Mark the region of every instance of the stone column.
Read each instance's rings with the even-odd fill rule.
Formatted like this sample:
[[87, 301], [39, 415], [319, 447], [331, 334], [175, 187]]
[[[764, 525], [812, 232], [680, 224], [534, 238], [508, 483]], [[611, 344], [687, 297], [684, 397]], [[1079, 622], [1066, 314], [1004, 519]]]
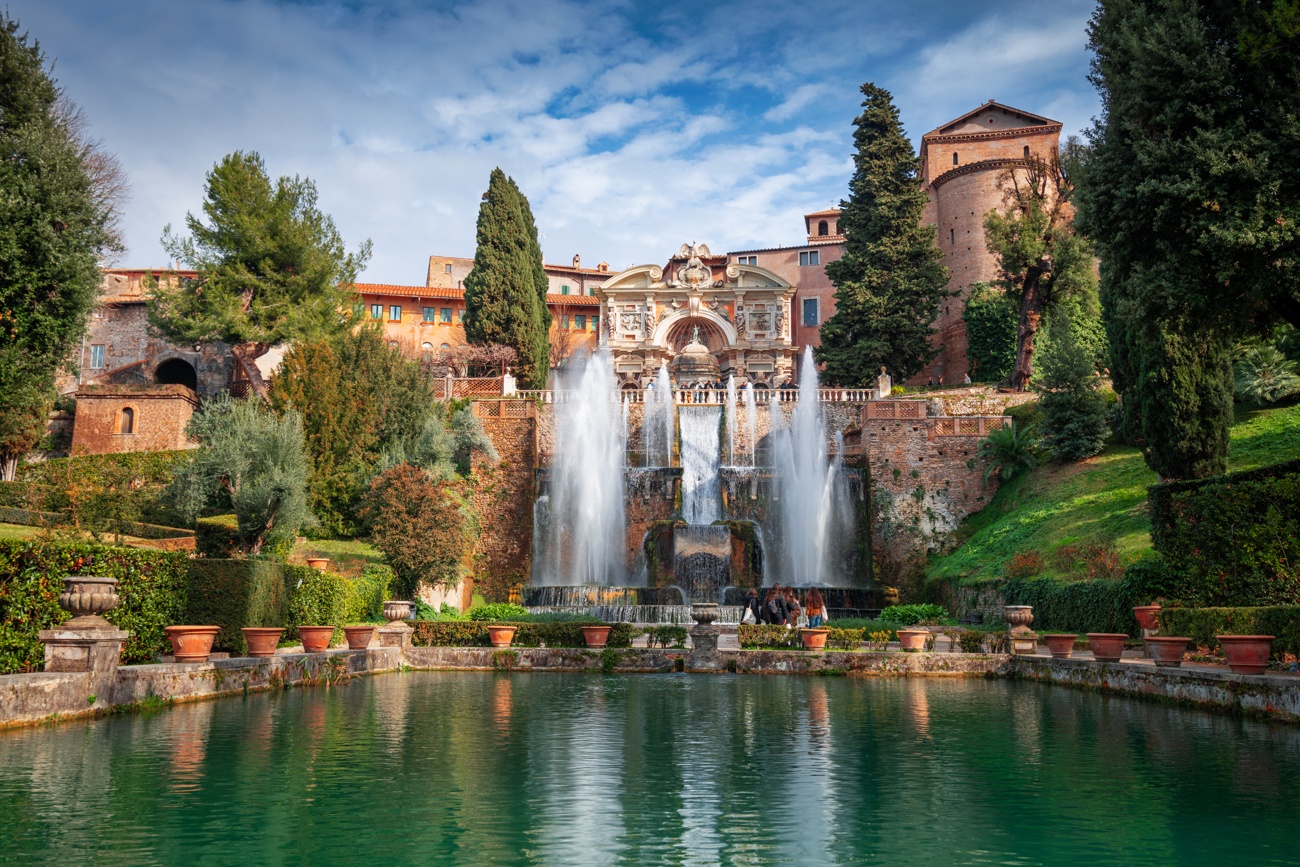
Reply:
[[1037, 655], [1037, 635], [1029, 629], [1029, 625], [1033, 620], [1032, 606], [1004, 606], [1004, 617], [1008, 625], [1008, 634], [1010, 650], [1013, 655]]
[[117, 604], [116, 579], [96, 576], [71, 576], [64, 579], [64, 589], [59, 598], [60, 606], [75, 616], [54, 629], [39, 631], [39, 637], [45, 646], [45, 672], [85, 672], [89, 677], [88, 692], [106, 696], [110, 693], [117, 674], [122, 644], [130, 634], [115, 627], [99, 615], [114, 608]]
[[721, 627], [713, 625], [719, 614], [719, 605], [715, 603], [693, 603], [692, 608], [692, 616], [697, 624], [689, 630], [692, 647], [686, 662], [686, 669], [693, 671], [719, 671], [724, 667], [717, 648]]

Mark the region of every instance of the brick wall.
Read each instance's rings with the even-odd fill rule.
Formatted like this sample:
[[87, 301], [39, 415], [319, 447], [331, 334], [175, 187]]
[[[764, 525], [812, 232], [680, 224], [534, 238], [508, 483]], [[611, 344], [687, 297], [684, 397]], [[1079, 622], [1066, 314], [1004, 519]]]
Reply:
[[[149, 451], [165, 451], [182, 449], [191, 446], [185, 436], [185, 429], [198, 404], [197, 398], [190, 389], [179, 385], [149, 386], [123, 386], [102, 385], [86, 387], [77, 392], [77, 408], [73, 430], [72, 451], [73, 455]], [[124, 422], [126, 410], [131, 414], [129, 427]]]
[[480, 457], [475, 456], [473, 504], [480, 520], [480, 534], [474, 557], [474, 584], [490, 600], [505, 601], [512, 585], [527, 583], [531, 568], [533, 524], [534, 479], [537, 454], [537, 422], [534, 411], [522, 416], [491, 417], [485, 404], [533, 404], [519, 401], [475, 401], [475, 412], [502, 460], [496, 465], [489, 464]]

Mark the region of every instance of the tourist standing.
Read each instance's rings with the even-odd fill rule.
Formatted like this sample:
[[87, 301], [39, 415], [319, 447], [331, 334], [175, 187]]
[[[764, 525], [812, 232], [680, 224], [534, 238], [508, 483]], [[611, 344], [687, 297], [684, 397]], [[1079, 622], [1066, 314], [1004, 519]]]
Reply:
[[757, 624], [763, 622], [762, 613], [762, 607], [755, 588], [750, 588], [747, 592], [743, 606], [741, 622], [748, 624]]
[[786, 587], [785, 592], [785, 600], [787, 611], [787, 621], [788, 625], [793, 626], [799, 625], [799, 619], [801, 611], [799, 602], [793, 588]]
[[825, 609], [825, 605], [824, 600], [818, 589], [814, 587], [807, 592], [806, 601], [809, 624], [810, 627], [815, 628], [820, 627], [824, 621]]
[[787, 623], [788, 611], [779, 585], [775, 585], [767, 591], [763, 611], [763, 622], [773, 625], [783, 625]]

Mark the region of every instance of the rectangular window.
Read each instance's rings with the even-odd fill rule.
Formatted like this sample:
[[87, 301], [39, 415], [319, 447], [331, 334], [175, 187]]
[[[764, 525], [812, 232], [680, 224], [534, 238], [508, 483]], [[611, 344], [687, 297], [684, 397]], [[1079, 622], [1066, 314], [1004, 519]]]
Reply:
[[372, 304], [370, 307], [370, 316], [374, 319], [378, 319], [382, 318], [382, 305], [378, 304]]
[[757, 265], [757, 256], [740, 256], [738, 259], [738, 264], [747, 265]]
[[563, 329], [569, 329], [569, 314], [563, 314], [560, 318], [560, 327]]
[[586, 330], [586, 315], [575, 315], [575, 328], [578, 330]]
[[434, 322], [436, 318], [436, 310], [432, 307], [422, 307], [422, 321], [428, 323]]
[[591, 328], [594, 332], [599, 330], [599, 316], [591, 316]]
[[402, 317], [402, 308], [398, 305], [390, 305], [389, 310], [389, 321], [400, 321]]
[[444, 307], [440, 311], [440, 320], [442, 323], [449, 324], [453, 321], [452, 317], [453, 309]]
[[819, 325], [819, 299], [813, 298], [802, 299], [802, 324], [805, 326], [812, 326], [814, 327]]
[[450, 275], [452, 272], [452, 264], [448, 263], [444, 265], [444, 273]]
[[801, 266], [814, 266], [820, 264], [819, 250], [805, 251], [800, 252], [799, 257]]
[[104, 367], [105, 347], [102, 345], [91, 345], [90, 366], [93, 369], [100, 369]]
[[569, 295], [571, 286], [567, 284], [561, 284], [561, 295]]

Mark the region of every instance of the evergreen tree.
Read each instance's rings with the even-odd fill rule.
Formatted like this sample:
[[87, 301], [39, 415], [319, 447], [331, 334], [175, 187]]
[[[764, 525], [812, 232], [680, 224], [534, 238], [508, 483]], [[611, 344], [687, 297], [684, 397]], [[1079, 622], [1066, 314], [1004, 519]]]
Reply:
[[1109, 407], [1100, 389], [1100, 381], [1095, 364], [1095, 355], [1081, 338], [1067, 312], [1052, 317], [1045, 331], [1045, 338], [1035, 388], [1041, 393], [1040, 404], [1042, 419], [1040, 430], [1044, 444], [1059, 461], [1076, 461], [1096, 454], [1103, 448], [1108, 433]]
[[264, 396], [268, 387], [253, 362], [274, 343], [317, 340], [343, 332], [350, 326], [348, 313], [355, 305], [354, 282], [370, 255], [370, 241], [364, 242], [356, 253], [348, 253], [332, 219], [317, 208], [317, 191], [311, 179], [283, 177], [272, 183], [257, 152], [236, 152], [223, 158], [207, 175], [203, 211], [210, 223], [206, 224], [190, 213], [185, 220], [190, 236], [177, 236], [166, 226], [162, 242], [168, 254], [199, 273], [196, 281], [157, 281], [149, 297], [149, 321], [167, 337], [179, 343], [220, 340], [228, 343], [257, 394]]
[[855, 120], [855, 170], [848, 200], [841, 203], [840, 227], [845, 235], [843, 256], [825, 268], [835, 287], [836, 313], [822, 325], [817, 360], [825, 365], [824, 379], [835, 385], [862, 386], [873, 383], [882, 365], [901, 381], [919, 373], [938, 353], [933, 325], [942, 300], [952, 294], [945, 289], [948, 277], [935, 242], [935, 227], [920, 225], [927, 198], [919, 183], [920, 163], [902, 129], [897, 110], [889, 93], [869, 82], [862, 86], [864, 112]]
[[483, 198], [477, 221], [477, 243], [473, 268], [464, 281], [465, 297], [464, 328], [468, 342], [479, 345], [500, 344], [514, 348], [519, 356], [515, 372], [524, 388], [545, 388], [549, 370], [549, 333], [551, 318], [546, 302], [547, 284], [537, 231], [529, 204], [513, 180], [496, 167], [491, 174], [488, 189]]
[[113, 227], [123, 189], [116, 162], [81, 135], [81, 118], [49, 75], [39, 45], [18, 31], [19, 24], [0, 11], [0, 478], [12, 481], [19, 456], [36, 445], [43, 434], [46, 415], [54, 397], [54, 378], [60, 366], [69, 362], [85, 328], [86, 317], [95, 300], [100, 282], [99, 263], [102, 256], [121, 247]]

